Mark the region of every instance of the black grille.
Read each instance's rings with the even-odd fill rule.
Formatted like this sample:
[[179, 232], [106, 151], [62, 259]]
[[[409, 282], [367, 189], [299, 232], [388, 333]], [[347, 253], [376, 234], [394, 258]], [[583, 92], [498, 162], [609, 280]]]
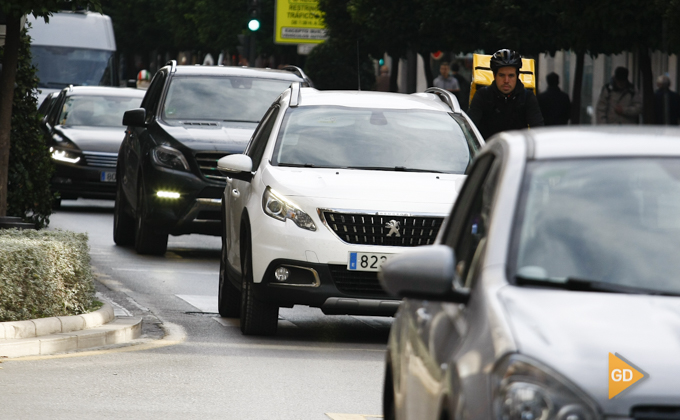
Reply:
[[103, 167], [112, 168], [116, 168], [117, 162], [117, 153], [91, 152], [83, 152], [84, 157], [86, 165], [89, 166]]
[[416, 246], [433, 244], [444, 219], [438, 216], [394, 216], [354, 213], [343, 213], [323, 210], [322, 214], [326, 223], [340, 239], [348, 243], [364, 245], [399, 246]]
[[204, 210], [199, 212], [195, 219], [198, 220], [205, 220], [220, 221], [221, 219], [221, 213], [218, 211], [214, 211]]
[[226, 177], [222, 173], [217, 170], [217, 161], [228, 154], [220, 152], [203, 152], [196, 154], [196, 159], [201, 171], [202, 175], [206, 178], [210, 180], [214, 180], [226, 182]]
[[674, 406], [640, 406], [632, 408], [632, 417], [636, 420], [680, 420], [680, 407]]
[[351, 295], [362, 295], [387, 296], [386, 292], [382, 289], [377, 276], [377, 272], [351, 271], [344, 266], [340, 265], [329, 265], [332, 279], [339, 291]]

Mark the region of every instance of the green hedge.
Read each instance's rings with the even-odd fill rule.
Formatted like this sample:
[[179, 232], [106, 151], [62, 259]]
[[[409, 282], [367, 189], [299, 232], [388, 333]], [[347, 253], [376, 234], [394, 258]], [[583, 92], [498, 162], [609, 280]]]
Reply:
[[8, 229], [0, 229], [0, 322], [32, 319], [45, 317], [74, 315], [87, 312], [92, 308], [94, 297], [94, 281], [91, 269], [87, 234], [64, 231], [43, 231]]

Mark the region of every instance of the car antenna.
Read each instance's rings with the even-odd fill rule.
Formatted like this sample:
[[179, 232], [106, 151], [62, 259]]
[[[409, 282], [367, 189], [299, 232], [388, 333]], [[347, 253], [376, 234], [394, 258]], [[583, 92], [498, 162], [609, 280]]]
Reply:
[[358, 38], [357, 41], [357, 62], [358, 82], [358, 90], [361, 91], [361, 78], [360, 71], [361, 73], [360, 64], [359, 43], [359, 42]]

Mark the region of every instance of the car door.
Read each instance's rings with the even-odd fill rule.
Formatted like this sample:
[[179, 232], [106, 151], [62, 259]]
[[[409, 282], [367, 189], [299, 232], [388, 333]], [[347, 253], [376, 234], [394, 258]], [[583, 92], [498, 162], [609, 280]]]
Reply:
[[[456, 352], [468, 330], [466, 307], [462, 304], [433, 301], [408, 301], [404, 308], [409, 312], [410, 324], [414, 330], [409, 335], [412, 341], [407, 347], [407, 361], [405, 373], [407, 393], [405, 405], [408, 419], [439, 419], [446, 396], [451, 394], [450, 384], [446, 383], [452, 355]], [[453, 248], [456, 256], [456, 271], [462, 281], [457, 287], [472, 288], [476, 277], [483, 252], [488, 224], [488, 219], [498, 178], [499, 162], [493, 152], [486, 152], [475, 160], [446, 225], [446, 230], [442, 238], [442, 243]]]
[[[251, 194], [256, 193], [255, 201], [261, 202], [262, 191], [258, 191], [253, 179], [245, 181], [229, 177], [227, 181], [224, 197], [226, 201], [225, 212], [225, 218], [227, 225], [227, 259], [230, 265], [240, 273], [241, 269], [240, 262], [240, 231], [243, 212], [249, 201]], [[244, 153], [251, 158], [253, 165], [253, 173], [257, 172], [267, 162], [263, 162], [263, 156], [281, 107], [276, 103], [268, 109], [254, 133]]]
[[[121, 180], [126, 196], [130, 198], [129, 202], [134, 206], [137, 201], [137, 189], [139, 173], [144, 148], [142, 143], [150, 141], [148, 130], [148, 127], [127, 127], [125, 138], [121, 147], [121, 156], [123, 164], [122, 171], [123, 176]], [[148, 126], [156, 117], [158, 110], [158, 105], [164, 86], [166, 78], [166, 72], [158, 72], [152, 81], [142, 102], [141, 107], [145, 109], [146, 113], [146, 122]]]

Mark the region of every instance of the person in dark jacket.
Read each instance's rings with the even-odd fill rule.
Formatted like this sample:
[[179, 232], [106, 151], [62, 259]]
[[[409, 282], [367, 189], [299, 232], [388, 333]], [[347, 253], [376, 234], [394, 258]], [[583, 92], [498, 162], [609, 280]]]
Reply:
[[544, 119], [545, 125], [567, 125], [570, 118], [570, 112], [571, 106], [570, 99], [568, 94], [560, 90], [559, 85], [559, 77], [556, 73], [552, 72], [545, 77], [548, 84], [548, 88], [544, 92], [539, 94], [537, 98]]
[[667, 75], [662, 75], [657, 78], [657, 84], [658, 90], [655, 91], [654, 96], [654, 108], [655, 124], [662, 125], [678, 125], [680, 113], [680, 95], [670, 89], [670, 79]]
[[544, 122], [537, 99], [533, 92], [525, 88], [523, 84], [519, 79], [519, 70], [522, 65], [522, 58], [517, 52], [503, 48], [492, 55], [490, 62], [490, 66], [494, 76], [494, 82], [490, 85], [477, 90], [471, 102], [468, 112], [469, 116], [475, 124], [484, 138], [487, 139], [498, 132], [531, 127], [543, 126]]

